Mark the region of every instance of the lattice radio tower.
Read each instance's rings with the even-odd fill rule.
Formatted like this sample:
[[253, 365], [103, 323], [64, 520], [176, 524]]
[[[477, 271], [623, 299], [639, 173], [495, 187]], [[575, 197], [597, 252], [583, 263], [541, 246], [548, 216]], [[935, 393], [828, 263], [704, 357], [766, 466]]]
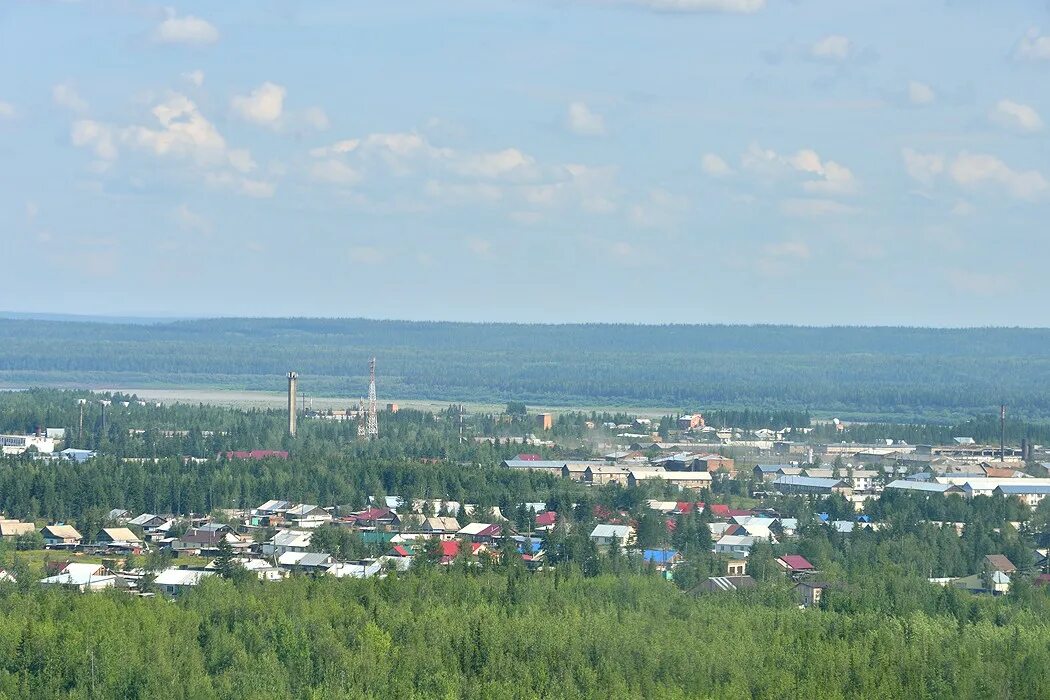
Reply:
[[376, 358], [372, 357], [369, 364], [370, 370], [370, 379], [368, 395], [367, 420], [366, 434], [369, 439], [374, 439], [378, 438], [377, 402], [376, 389]]

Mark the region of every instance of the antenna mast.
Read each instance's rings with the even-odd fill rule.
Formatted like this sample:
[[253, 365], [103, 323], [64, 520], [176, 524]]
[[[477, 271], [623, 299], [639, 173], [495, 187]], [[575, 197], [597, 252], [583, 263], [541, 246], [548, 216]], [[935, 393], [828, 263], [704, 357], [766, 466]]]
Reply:
[[367, 421], [366, 434], [369, 439], [374, 439], [378, 438], [377, 404], [376, 385], [376, 358], [372, 357], [369, 364], [370, 372], [370, 378], [367, 409]]

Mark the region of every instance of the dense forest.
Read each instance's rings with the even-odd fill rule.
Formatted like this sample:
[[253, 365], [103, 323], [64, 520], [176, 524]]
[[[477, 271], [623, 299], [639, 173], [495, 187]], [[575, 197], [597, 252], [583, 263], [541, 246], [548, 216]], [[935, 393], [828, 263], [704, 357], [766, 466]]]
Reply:
[[694, 410], [710, 407], [809, 410], [849, 417], [891, 416], [902, 420], [955, 418], [990, 411], [1005, 400], [1014, 414], [1031, 418], [1050, 418], [1050, 397], [1032, 389], [1050, 381], [1050, 329], [807, 328], [782, 326], [675, 326], [478, 324], [319, 319], [221, 319], [142, 324], [0, 319], [0, 383], [15, 386], [39, 385], [215, 387], [280, 390], [287, 370], [299, 370], [302, 389], [309, 394], [360, 397], [367, 391], [367, 358], [378, 356], [381, 394], [398, 399], [423, 398], [456, 401], [522, 401], [542, 405], [663, 406]]
[[212, 580], [178, 602], [130, 597], [120, 593], [81, 595], [0, 586], [0, 695], [12, 698], [211, 698], [215, 697], [500, 698], [918, 698], [998, 697], [1043, 698], [1050, 696], [1050, 634], [1045, 597], [1020, 600], [973, 599], [933, 588], [899, 586], [891, 600], [873, 593], [864, 609], [841, 609], [833, 592], [822, 610], [799, 610], [788, 590], [773, 583], [749, 594], [692, 596], [655, 577], [636, 574], [588, 577], [573, 572], [526, 576], [513, 566], [504, 571], [419, 572], [383, 580], [356, 581], [300, 578], [273, 585]]

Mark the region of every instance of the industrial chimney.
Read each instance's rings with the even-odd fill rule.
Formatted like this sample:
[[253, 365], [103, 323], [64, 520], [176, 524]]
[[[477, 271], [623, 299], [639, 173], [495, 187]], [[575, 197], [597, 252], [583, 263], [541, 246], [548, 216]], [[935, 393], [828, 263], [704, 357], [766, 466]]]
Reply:
[[297, 429], [297, 385], [298, 375], [296, 371], [292, 371], [287, 374], [288, 382], [288, 432], [291, 437], [295, 437]]

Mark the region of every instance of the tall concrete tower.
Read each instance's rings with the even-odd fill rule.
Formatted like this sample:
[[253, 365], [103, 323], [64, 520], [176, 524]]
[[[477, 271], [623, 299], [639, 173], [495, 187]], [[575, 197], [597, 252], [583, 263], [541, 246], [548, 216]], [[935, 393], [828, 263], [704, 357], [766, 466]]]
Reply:
[[297, 384], [298, 376], [297, 372], [292, 371], [287, 374], [288, 382], [288, 432], [291, 437], [295, 437], [297, 430]]

